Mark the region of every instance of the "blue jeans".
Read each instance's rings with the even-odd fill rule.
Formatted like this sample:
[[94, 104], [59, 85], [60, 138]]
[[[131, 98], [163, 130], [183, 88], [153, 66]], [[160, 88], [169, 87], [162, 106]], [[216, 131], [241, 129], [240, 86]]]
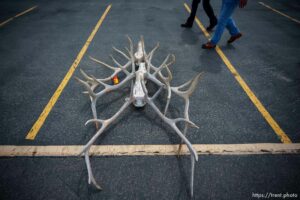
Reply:
[[229, 33], [233, 36], [238, 34], [239, 33], [239, 29], [237, 28], [235, 23], [231, 16], [236, 8], [239, 2], [239, 0], [222, 0], [222, 5], [219, 18], [218, 21], [217, 27], [211, 40], [211, 43], [215, 45], [219, 42], [224, 31], [225, 27], [229, 30]]

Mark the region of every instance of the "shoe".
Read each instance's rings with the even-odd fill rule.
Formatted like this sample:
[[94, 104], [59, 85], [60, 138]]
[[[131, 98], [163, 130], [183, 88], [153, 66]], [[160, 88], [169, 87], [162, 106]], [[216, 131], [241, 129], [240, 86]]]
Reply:
[[243, 34], [239, 33], [235, 35], [230, 37], [230, 39], [226, 42], [230, 43], [234, 43], [233, 42], [243, 36], [241, 35]]
[[207, 43], [202, 45], [202, 49], [213, 49], [217, 46], [215, 45], [210, 42]]
[[209, 32], [211, 32], [216, 25], [217, 25], [217, 20], [218, 19], [214, 20], [211, 22], [210, 23], [208, 27], [205, 29]]
[[187, 23], [181, 24], [181, 27], [188, 28], [192, 28], [193, 24], [194, 23], [190, 23], [186, 22]]

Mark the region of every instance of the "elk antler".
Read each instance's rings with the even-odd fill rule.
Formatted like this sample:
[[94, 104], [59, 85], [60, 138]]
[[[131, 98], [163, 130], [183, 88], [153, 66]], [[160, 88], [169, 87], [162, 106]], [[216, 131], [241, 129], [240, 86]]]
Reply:
[[[129, 48], [126, 48], [128, 55], [122, 51], [114, 47], [113, 48], [117, 53], [121, 55], [127, 60], [126, 64], [122, 65], [112, 55], [111, 58], [115, 66], [112, 66], [106, 63], [92, 57], [90, 59], [99, 64], [113, 71], [111, 75], [102, 79], [98, 79], [91, 75], [89, 75], [82, 70], [80, 71], [85, 80], [82, 80], [76, 77], [77, 80], [85, 87], [86, 91], [83, 92], [89, 95], [91, 102], [91, 107], [93, 115], [93, 119], [87, 120], [86, 125], [95, 122], [97, 130], [94, 135], [83, 148], [80, 154], [84, 154], [88, 173], [88, 184], [94, 184], [98, 189], [102, 189], [97, 183], [92, 172], [89, 156], [89, 151], [92, 145], [108, 127], [112, 123], [118, 118], [131, 103], [138, 107], [144, 106], [146, 102], [152, 107], [155, 113], [174, 130], [181, 140], [178, 151], [178, 156], [183, 142], [185, 143], [190, 152], [191, 162], [191, 169], [190, 188], [191, 196], [193, 196], [194, 172], [194, 167], [195, 163], [198, 159], [197, 153], [190, 142], [186, 137], [188, 127], [194, 127], [198, 128], [189, 118], [189, 111], [190, 97], [194, 91], [199, 81], [201, 74], [199, 74], [189, 81], [177, 87], [171, 87], [171, 81], [173, 77], [169, 67], [175, 62], [175, 56], [171, 54], [167, 56], [159, 67], [155, 67], [151, 62], [155, 51], [159, 48], [159, 43], [147, 54], [145, 49], [143, 36], [141, 37], [136, 54], [134, 51], [132, 40], [127, 36], [129, 43]], [[106, 93], [119, 89], [129, 82], [131, 82], [131, 90], [130, 95], [120, 109], [109, 119], [98, 119], [96, 107], [97, 100]], [[184, 99], [184, 118], [177, 118], [173, 119], [166, 116], [172, 95], [172, 92]], [[154, 101], [163, 90], [167, 90], [167, 98], [165, 107], [163, 113], [159, 110]], [[159, 87], [157, 91], [150, 98], [146, 86], [147, 79]], [[116, 85], [109, 84], [112, 78], [122, 72], [126, 76]], [[183, 131], [179, 130], [177, 123], [184, 122], [185, 125]], [[101, 85], [102, 90], [97, 92], [95, 91]], [[166, 71], [166, 75], [162, 74]], [[138, 67], [137, 72], [136, 67]]]

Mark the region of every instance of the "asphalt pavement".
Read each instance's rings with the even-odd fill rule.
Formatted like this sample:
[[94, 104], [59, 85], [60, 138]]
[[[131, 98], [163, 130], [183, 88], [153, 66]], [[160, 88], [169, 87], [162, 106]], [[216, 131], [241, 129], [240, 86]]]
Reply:
[[[130, 36], [136, 45], [141, 35], [144, 37], [146, 50], [150, 51], [159, 41], [160, 46], [153, 59], [154, 65], [159, 65], [169, 53], [176, 55], [176, 61], [171, 68], [173, 75], [172, 85], [177, 86], [189, 80], [198, 73], [204, 72], [197, 89], [191, 97], [190, 118], [200, 129], [190, 129], [187, 135], [192, 144], [237, 144], [260, 143], [281, 143], [281, 140], [223, 62], [215, 50], [202, 50], [200, 46], [208, 40], [195, 22], [192, 29], [184, 29], [179, 26], [189, 17], [183, 3], [190, 5], [192, 1], [182, 1], [94, 0], [88, 1], [72, 0], [56, 1], [32, 0], [24, 2], [4, 0], [0, 2], [0, 23], [12, 18], [9, 22], [0, 27], [0, 115], [1, 134], [0, 145], [82, 145], [88, 142], [95, 132], [95, 127], [83, 125], [86, 121], [92, 118], [89, 99], [81, 93], [84, 89], [73, 77], [81, 77], [79, 68], [98, 78], [102, 78], [110, 74], [109, 70], [100, 67], [88, 58], [91, 56], [112, 64], [109, 55], [113, 54], [112, 45], [124, 50], [127, 45], [126, 35]], [[77, 157], [61, 158], [57, 157], [25, 158], [17, 157], [13, 158], [1, 157], [0, 162], [0, 199], [190, 199], [188, 190], [189, 174], [189, 162], [186, 156], [179, 158], [171, 156], [109, 156], [92, 158], [92, 164], [95, 175], [105, 190], [99, 192], [87, 184], [87, 174], [83, 158]], [[300, 76], [299, 48], [300, 24], [264, 6], [256, 0], [249, 2], [245, 9], [237, 9], [234, 18], [244, 37], [229, 46], [226, 42], [230, 36], [226, 31], [219, 44], [221, 49], [266, 109], [293, 143], [300, 143]], [[300, 195], [299, 178], [299, 155], [201, 155], [196, 166], [194, 199], [256, 199], [252, 194], [279, 193], [295, 193]], [[168, 126], [161, 121], [148, 105], [143, 109], [135, 109], [132, 105], [105, 133], [95, 144], [120, 145], [145, 144], [178, 144], [181, 140]], [[33, 141], [25, 138], [68, 71], [109, 4], [112, 6], [70, 79]], [[113, 115], [123, 103], [129, 90], [122, 90], [102, 97], [98, 102], [97, 109], [103, 119]], [[300, 3], [296, 0], [263, 0], [262, 2], [294, 19], [300, 20]], [[177, 98], [173, 98], [170, 105], [169, 117], [183, 117], [183, 101]], [[208, 25], [208, 20], [200, 4], [197, 15], [204, 26]], [[213, 7], [218, 15], [221, 5], [221, 1], [211, 1]], [[19, 17], [13, 17], [34, 6], [38, 7]], [[158, 103], [164, 102], [164, 95], [160, 95]]]

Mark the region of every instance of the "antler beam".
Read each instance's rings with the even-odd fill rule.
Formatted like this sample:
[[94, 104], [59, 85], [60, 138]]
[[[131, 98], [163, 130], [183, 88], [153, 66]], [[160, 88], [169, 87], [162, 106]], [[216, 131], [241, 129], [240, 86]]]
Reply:
[[[199, 128], [190, 120], [189, 115], [190, 96], [195, 90], [200, 78], [201, 74], [199, 74], [189, 81], [177, 87], [171, 87], [172, 74], [169, 68], [175, 61], [175, 56], [170, 54], [167, 56], [159, 67], [155, 67], [151, 62], [155, 51], [159, 48], [159, 43], [147, 54], [145, 50], [144, 41], [142, 37], [139, 42], [135, 54], [132, 40], [127, 36], [129, 43], [129, 48], [126, 48], [128, 54], [114, 47], [113, 48], [116, 52], [124, 57], [128, 61], [124, 65], [120, 64], [112, 55], [111, 58], [116, 67], [110, 65], [92, 57], [90, 59], [99, 64], [113, 71], [111, 75], [105, 78], [98, 79], [91, 75], [87, 75], [82, 69], [81, 72], [85, 80], [82, 80], [76, 77], [76, 78], [85, 88], [84, 94], [88, 94], [90, 98], [93, 118], [87, 121], [85, 125], [95, 122], [97, 130], [95, 134], [83, 148], [80, 154], [84, 154], [88, 173], [88, 184], [94, 184], [98, 189], [102, 189], [95, 179], [91, 167], [89, 156], [89, 152], [90, 148], [93, 144], [107, 128], [111, 124], [121, 115], [128, 106], [132, 104], [137, 107], [141, 107], [148, 104], [161, 119], [173, 129], [176, 134], [180, 137], [181, 141], [178, 153], [179, 154], [182, 142], [186, 144], [191, 154], [191, 166], [190, 189], [191, 196], [193, 196], [194, 170], [195, 161], [198, 161], [198, 157], [197, 153], [186, 136], [188, 127], [192, 127]], [[129, 83], [131, 83], [131, 89], [130, 96], [125, 101], [123, 105], [111, 118], [103, 120], [98, 118], [96, 107], [97, 101], [100, 97], [109, 92], [117, 90]], [[184, 117], [172, 119], [166, 116], [172, 95], [172, 92], [184, 99]], [[164, 89], [167, 93], [166, 104], [163, 112], [159, 110], [154, 101]], [[153, 96], [149, 97], [147, 87], [146, 85], [148, 79], [159, 87]], [[120, 72], [124, 72], [125, 76], [118, 84], [114, 85], [109, 84], [112, 78], [119, 75]], [[183, 132], [177, 127], [178, 122], [184, 122], [185, 124]], [[98, 92], [94, 91], [101, 85], [102, 90]], [[162, 73], [165, 69], [166, 75]]]

